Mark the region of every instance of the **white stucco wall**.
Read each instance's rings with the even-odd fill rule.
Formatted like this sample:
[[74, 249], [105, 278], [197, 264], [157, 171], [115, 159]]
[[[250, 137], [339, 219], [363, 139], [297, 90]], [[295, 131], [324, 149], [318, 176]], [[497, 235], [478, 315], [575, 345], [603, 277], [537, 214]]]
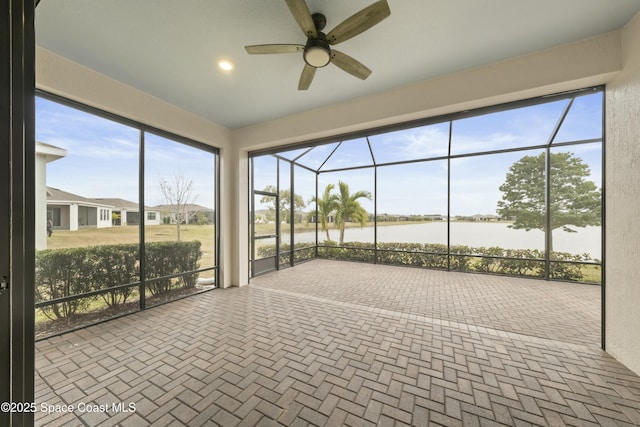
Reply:
[[606, 351], [640, 375], [640, 272], [636, 266], [640, 255], [640, 13], [622, 30], [622, 51], [623, 71], [608, 83], [606, 99], [606, 259], [606, 322]]
[[[97, 214], [96, 227], [99, 228], [107, 228], [112, 227], [112, 219], [111, 221], [112, 210], [111, 208], [97, 207], [96, 216]], [[101, 211], [106, 211], [102, 217]]]
[[48, 239], [47, 230], [47, 200], [46, 177], [46, 164], [66, 156], [66, 150], [36, 141], [35, 176], [35, 246], [37, 250], [42, 250], [47, 249], [47, 243]]
[[79, 216], [78, 209], [78, 205], [73, 203], [69, 205], [69, 216], [68, 220], [69, 228], [67, 228], [71, 231], [76, 231], [79, 229], [78, 226]]
[[[161, 216], [162, 218], [161, 212], [157, 211], [152, 211], [148, 210], [146, 211], [145, 212], [145, 217], [144, 224], [147, 225], [159, 225], [162, 223], [161, 220]], [[154, 213], [155, 215], [155, 219], [149, 219], [149, 215], [150, 213]]]
[[35, 176], [35, 219], [36, 223], [35, 234], [35, 246], [37, 250], [47, 249], [47, 230], [46, 226], [47, 220], [46, 191], [46, 157], [36, 152], [35, 167], [36, 167]]

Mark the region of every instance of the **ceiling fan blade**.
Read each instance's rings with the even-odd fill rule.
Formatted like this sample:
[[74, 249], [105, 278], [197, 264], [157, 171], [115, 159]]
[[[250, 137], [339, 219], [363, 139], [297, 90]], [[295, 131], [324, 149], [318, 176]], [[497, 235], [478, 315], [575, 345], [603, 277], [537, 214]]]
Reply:
[[390, 15], [390, 10], [386, 0], [380, 0], [353, 15], [342, 22], [327, 34], [327, 39], [330, 45], [334, 45], [345, 41], [359, 34], [372, 27]]
[[361, 63], [348, 55], [338, 51], [332, 50], [331, 62], [346, 72], [354, 76], [364, 80], [370, 75], [372, 71]]
[[287, 5], [294, 18], [300, 27], [307, 37], [317, 37], [317, 32], [312, 17], [305, 0], [286, 0]]
[[287, 53], [291, 53], [300, 52], [304, 50], [304, 45], [294, 44], [265, 44], [261, 45], [255, 45], [245, 46], [246, 51], [250, 54], [270, 54]]
[[307, 90], [309, 87], [314, 77], [317, 68], [305, 64], [305, 66], [300, 77], [298, 86], [298, 90]]

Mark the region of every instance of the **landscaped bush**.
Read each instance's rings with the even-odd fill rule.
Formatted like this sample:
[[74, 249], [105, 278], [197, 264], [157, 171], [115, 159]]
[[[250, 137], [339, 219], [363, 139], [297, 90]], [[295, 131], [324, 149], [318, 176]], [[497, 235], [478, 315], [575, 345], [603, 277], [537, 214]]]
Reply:
[[294, 258], [296, 262], [309, 260], [315, 258], [315, 244], [311, 243], [296, 243], [295, 245]]
[[[35, 271], [36, 275], [35, 298], [37, 302], [56, 299], [92, 291], [92, 287], [89, 254], [84, 248], [71, 248], [73, 249], [49, 250], [39, 251], [36, 258]], [[44, 315], [51, 319], [56, 318], [60, 319], [72, 316], [77, 312], [86, 309], [90, 301], [86, 299], [77, 299], [47, 306], [41, 308]]]
[[[497, 273], [519, 276], [529, 276], [544, 277], [545, 262], [543, 261], [545, 252], [533, 249], [525, 250], [518, 250], [508, 249], [503, 251], [503, 257], [500, 261], [500, 268]], [[580, 274], [576, 274], [573, 278], [567, 278], [567, 280], [581, 280]], [[580, 266], [577, 266], [579, 271]]]
[[147, 287], [152, 295], [158, 295], [176, 288], [190, 288], [196, 285], [197, 276], [193, 274], [181, 276], [177, 282], [171, 278], [163, 278], [161, 277], [196, 270], [199, 266], [198, 261], [201, 255], [201, 243], [198, 241], [185, 242], [181, 241], [167, 241], [165, 242], [154, 242], [145, 244], [145, 260], [146, 276], [149, 281]]
[[[322, 258], [366, 262], [374, 262], [377, 251], [377, 262], [381, 264], [422, 267], [436, 269], [449, 269], [454, 271], [491, 273], [516, 276], [545, 277], [544, 252], [536, 249], [506, 249], [498, 247], [471, 247], [463, 245], [452, 245], [448, 256], [446, 244], [398, 243], [378, 243], [378, 250], [374, 252], [374, 244], [367, 242], [348, 242], [339, 247], [335, 242], [326, 241], [318, 247], [318, 257]], [[584, 262], [598, 262], [586, 254], [578, 255], [560, 252], [551, 252], [550, 278], [571, 281], [583, 281], [584, 275]], [[275, 255], [275, 245], [270, 245], [258, 248], [258, 254], [262, 257]], [[288, 245], [281, 245], [280, 265], [289, 263]]]
[[[574, 264], [573, 262], [579, 261], [586, 262], [592, 261], [591, 257], [587, 254], [576, 255], [563, 252], [553, 252], [550, 264], [550, 277], [554, 279], [565, 280], [577, 280], [573, 278], [579, 276], [581, 280], [583, 277], [583, 270], [580, 264]], [[563, 262], [556, 262], [561, 261]]]
[[[35, 287], [36, 303], [72, 296], [94, 291], [110, 290], [100, 295], [109, 308], [124, 304], [134, 291], [133, 286], [109, 290], [120, 285], [134, 283], [140, 280], [139, 246], [135, 244], [121, 244], [65, 249], [42, 250], [36, 253], [36, 266]], [[199, 240], [188, 242], [155, 242], [145, 245], [147, 277], [157, 278], [179, 274], [183, 272], [196, 270], [201, 253]], [[85, 311], [99, 296], [91, 296], [61, 302], [39, 308], [50, 319], [70, 318], [75, 314]], [[163, 278], [147, 284], [152, 294], [157, 295], [175, 288], [190, 288], [195, 285], [197, 277], [195, 273], [175, 278]]]
[[412, 266], [437, 269], [447, 269], [447, 249], [446, 245], [433, 244], [407, 243], [378, 243], [378, 262], [383, 264]]
[[334, 242], [330, 242], [318, 247], [318, 256], [322, 258], [366, 262], [374, 262], [375, 258], [374, 243], [352, 242], [345, 243], [344, 246], [337, 246]]
[[484, 256], [473, 264], [472, 271], [484, 272], [518, 276], [525, 276], [544, 277], [544, 252], [533, 249], [518, 250], [495, 247], [489, 248], [476, 248], [476, 254]]
[[[138, 257], [138, 245], [132, 244], [124, 244], [120, 245], [109, 245], [92, 247], [86, 252], [89, 260], [92, 290], [98, 290], [105, 289], [124, 284], [135, 282], [139, 280], [139, 270], [137, 261]], [[124, 304], [133, 291], [132, 287], [126, 287], [117, 289], [101, 295], [102, 298], [109, 307], [114, 307], [120, 304]]]
[[[315, 258], [315, 243], [295, 243], [294, 258], [294, 262], [299, 262]], [[290, 244], [281, 244], [280, 247], [279, 262], [281, 266], [290, 264]], [[259, 258], [263, 258], [275, 256], [276, 252], [276, 248], [275, 245], [267, 245], [258, 247], [257, 252]]]

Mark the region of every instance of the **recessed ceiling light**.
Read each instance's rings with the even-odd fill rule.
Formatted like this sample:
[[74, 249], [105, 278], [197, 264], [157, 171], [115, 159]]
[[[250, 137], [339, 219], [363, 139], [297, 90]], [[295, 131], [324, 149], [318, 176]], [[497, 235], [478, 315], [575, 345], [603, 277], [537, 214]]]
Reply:
[[229, 71], [233, 70], [234, 66], [232, 62], [226, 59], [221, 59], [217, 61], [217, 63], [218, 67], [224, 71]]

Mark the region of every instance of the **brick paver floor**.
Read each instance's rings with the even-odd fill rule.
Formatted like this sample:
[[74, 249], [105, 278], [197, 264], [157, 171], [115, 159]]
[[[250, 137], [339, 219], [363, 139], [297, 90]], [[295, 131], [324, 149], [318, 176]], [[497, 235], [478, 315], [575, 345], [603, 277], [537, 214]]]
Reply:
[[562, 426], [640, 425], [640, 378], [599, 349], [599, 288], [592, 286], [319, 260], [253, 279], [250, 286], [213, 291], [36, 343], [36, 426], [122, 426], [349, 425], [441, 425], [445, 426], [538, 425]]

